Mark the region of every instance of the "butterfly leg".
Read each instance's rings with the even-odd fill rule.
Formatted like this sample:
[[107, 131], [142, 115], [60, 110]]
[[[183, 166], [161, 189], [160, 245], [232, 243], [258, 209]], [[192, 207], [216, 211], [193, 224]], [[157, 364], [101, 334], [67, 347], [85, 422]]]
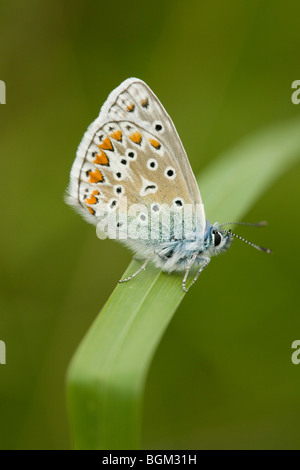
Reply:
[[135, 273], [128, 277], [124, 279], [119, 280], [119, 283], [125, 282], [130, 280], [134, 278], [136, 276], [143, 270], [145, 269], [147, 265], [151, 258], [152, 258], [153, 254], [152, 254], [148, 256], [148, 257], [142, 265]]
[[194, 253], [187, 266], [183, 280], [182, 285], [183, 289], [187, 294], [188, 290], [186, 288], [186, 281], [188, 277], [189, 272], [191, 268], [195, 261], [198, 254], [196, 253]]
[[202, 271], [207, 267], [210, 262], [210, 258], [203, 258], [204, 264], [203, 264], [194, 278], [188, 289], [186, 287], [186, 281], [190, 270], [195, 261], [195, 260], [198, 255], [196, 252], [191, 259], [187, 267], [182, 284], [183, 290], [187, 293], [190, 288], [197, 280]]

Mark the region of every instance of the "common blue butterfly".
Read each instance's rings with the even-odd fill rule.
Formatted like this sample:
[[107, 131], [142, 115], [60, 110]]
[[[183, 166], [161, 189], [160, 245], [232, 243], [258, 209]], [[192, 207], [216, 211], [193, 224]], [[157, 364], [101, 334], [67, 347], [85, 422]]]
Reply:
[[[129, 78], [111, 93], [101, 109], [99, 116], [89, 127], [79, 147], [72, 169], [66, 202], [77, 209], [84, 218], [97, 226], [97, 233], [100, 238], [106, 237], [118, 239], [145, 261], [136, 273], [120, 282], [128, 281], [144, 269], [150, 260], [165, 272], [184, 271], [182, 285], [185, 292], [187, 278], [192, 267], [200, 266], [191, 284], [195, 282], [202, 271], [209, 264], [211, 256], [221, 253], [228, 249], [234, 236], [262, 251], [271, 251], [258, 246], [221, 227], [232, 223], [211, 225], [206, 218], [204, 208], [196, 181], [185, 151], [171, 119], [158, 99], [144, 82], [136, 78]], [[263, 222], [256, 224], [243, 224], [260, 226], [265, 224]]]

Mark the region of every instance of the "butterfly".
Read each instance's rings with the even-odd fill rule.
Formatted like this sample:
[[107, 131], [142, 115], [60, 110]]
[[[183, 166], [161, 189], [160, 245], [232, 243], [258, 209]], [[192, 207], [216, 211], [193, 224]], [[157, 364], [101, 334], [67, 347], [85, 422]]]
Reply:
[[[75, 208], [87, 221], [96, 225], [99, 238], [106, 236], [117, 239], [131, 249], [144, 262], [138, 270], [128, 278], [120, 280], [121, 283], [132, 279], [143, 270], [150, 261], [165, 272], [180, 271], [184, 272], [182, 283], [183, 291], [188, 292], [186, 284], [191, 269], [198, 268], [190, 285], [195, 283], [200, 274], [208, 265], [212, 256], [227, 251], [234, 236], [262, 251], [271, 252], [221, 227], [234, 223], [212, 224], [207, 220], [198, 186], [186, 153], [173, 123], [171, 119], [158, 99], [148, 86], [142, 80], [130, 77], [113, 90], [102, 107], [99, 115], [86, 132], [78, 148], [77, 154], [71, 170], [69, 187], [67, 191], [66, 202]], [[241, 224], [260, 226], [266, 224], [262, 222], [256, 224]]]

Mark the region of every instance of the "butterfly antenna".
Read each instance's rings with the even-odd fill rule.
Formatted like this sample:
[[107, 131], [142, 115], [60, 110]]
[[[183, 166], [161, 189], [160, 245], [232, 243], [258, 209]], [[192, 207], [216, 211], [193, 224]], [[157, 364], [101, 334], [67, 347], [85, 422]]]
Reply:
[[267, 225], [267, 222], [265, 221], [261, 221], [256, 223], [238, 222], [228, 222], [219, 224], [220, 228], [221, 227], [225, 225], [240, 225], [247, 226], [258, 227], [262, 227]]
[[251, 242], [238, 235], [234, 233], [230, 230], [225, 233], [227, 233], [239, 239], [249, 245], [260, 251], [267, 252], [265, 253], [271, 254], [272, 252], [270, 249], [262, 247]]

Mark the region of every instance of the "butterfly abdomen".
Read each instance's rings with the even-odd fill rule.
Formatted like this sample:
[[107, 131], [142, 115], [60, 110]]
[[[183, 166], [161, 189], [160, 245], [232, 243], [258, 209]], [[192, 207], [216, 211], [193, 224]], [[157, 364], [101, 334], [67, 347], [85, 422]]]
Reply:
[[201, 255], [205, 249], [203, 244], [203, 240], [199, 239], [193, 238], [195, 239], [185, 239], [169, 242], [171, 243], [165, 243], [161, 246], [158, 246], [155, 252], [156, 256], [155, 261], [156, 266], [161, 268], [164, 271], [168, 272], [185, 270], [192, 256], [197, 253], [201, 259]]

